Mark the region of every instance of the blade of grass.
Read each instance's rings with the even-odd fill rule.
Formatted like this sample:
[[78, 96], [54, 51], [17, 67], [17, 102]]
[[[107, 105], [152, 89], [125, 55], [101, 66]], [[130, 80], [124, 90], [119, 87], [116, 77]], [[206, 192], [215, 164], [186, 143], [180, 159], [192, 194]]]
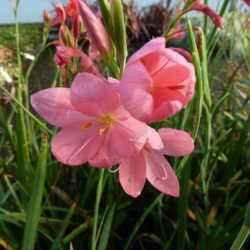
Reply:
[[25, 214], [25, 212], [23, 206], [20, 201], [17, 194], [16, 193], [16, 192], [11, 184], [7, 175], [6, 176], [5, 174], [4, 179], [11, 193], [15, 200], [16, 204], [22, 213]]
[[70, 221], [72, 215], [76, 206], [76, 203], [74, 203], [69, 210], [65, 219], [62, 224], [61, 229], [57, 235], [55, 240], [54, 240], [53, 244], [51, 248], [51, 250], [56, 250], [60, 249], [59, 247], [62, 241], [64, 235], [66, 231], [68, 225]]
[[63, 244], [66, 244], [70, 242], [71, 241], [80, 234], [84, 232], [85, 230], [89, 228], [89, 224], [88, 222], [84, 222], [84, 223], [80, 225], [80, 226], [76, 228], [70, 233], [66, 236], [65, 236], [63, 240]]
[[27, 115], [28, 115], [42, 127], [46, 131], [50, 134], [53, 134], [51, 130], [45, 126], [42, 122], [33, 115], [29, 110], [25, 108], [23, 104], [16, 99], [5, 87], [0, 84], [0, 89], [2, 89], [6, 94], [12, 98], [19, 107], [27, 113]]
[[107, 217], [105, 221], [104, 227], [102, 233], [102, 237], [101, 235], [100, 242], [98, 248], [98, 250], [104, 250], [106, 249], [108, 244], [108, 240], [110, 235], [111, 228], [114, 215], [116, 204], [113, 204], [113, 205], [109, 210]]
[[38, 223], [39, 219], [43, 193], [44, 186], [46, 174], [47, 164], [47, 151], [48, 145], [47, 138], [47, 134], [44, 134], [44, 136], [42, 142], [41, 150], [36, 168], [35, 177], [32, 189], [30, 201], [29, 201], [27, 217], [24, 232], [22, 247], [23, 250], [33, 250], [35, 246]]
[[94, 250], [96, 249], [96, 238], [98, 219], [98, 215], [99, 207], [102, 191], [103, 182], [104, 170], [106, 169], [102, 168], [100, 171], [99, 175], [99, 179], [97, 189], [95, 205], [94, 212], [93, 227], [92, 232], [91, 245], [91, 249]]
[[161, 194], [157, 196], [157, 197], [146, 210], [141, 217], [137, 222], [131, 232], [124, 248], [124, 250], [126, 250], [128, 249], [131, 242], [133, 238], [138, 230], [149, 214], [152, 210], [164, 196], [164, 195], [162, 192]]
[[181, 249], [179, 250], [185, 249], [185, 235], [187, 223], [187, 217], [188, 203], [189, 183], [189, 179], [191, 175], [191, 164], [190, 166], [191, 161], [191, 157], [189, 157], [189, 159], [185, 165], [185, 169], [184, 167], [182, 171], [182, 176], [180, 182], [180, 194], [178, 208], [178, 217], [177, 236], [177, 249]]

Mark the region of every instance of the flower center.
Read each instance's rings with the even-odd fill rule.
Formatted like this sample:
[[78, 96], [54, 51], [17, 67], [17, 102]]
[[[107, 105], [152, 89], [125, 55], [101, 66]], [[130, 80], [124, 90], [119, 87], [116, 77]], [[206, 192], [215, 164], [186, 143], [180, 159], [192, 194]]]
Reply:
[[112, 123], [115, 118], [115, 115], [113, 114], [109, 114], [102, 116], [99, 120], [99, 122], [102, 127], [99, 131], [99, 134], [102, 134], [106, 129], [110, 127]]

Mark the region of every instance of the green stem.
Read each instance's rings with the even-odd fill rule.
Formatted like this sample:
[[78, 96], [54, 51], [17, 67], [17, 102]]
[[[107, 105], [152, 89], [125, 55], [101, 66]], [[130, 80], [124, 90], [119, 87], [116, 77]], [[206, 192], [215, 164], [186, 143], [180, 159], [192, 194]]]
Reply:
[[[18, 168], [17, 167], [18, 174], [18, 178], [20, 178], [22, 184], [25, 188], [27, 185], [27, 179], [26, 179], [29, 174], [27, 166], [30, 166], [30, 159], [29, 148], [28, 143], [23, 109], [22, 109], [20, 105], [17, 110], [17, 114], [16, 119], [17, 129], [16, 133], [17, 137], [17, 160]], [[16, 2], [16, 7], [14, 7], [15, 22], [16, 42], [16, 56], [18, 67], [18, 79], [17, 94], [18, 102], [23, 105], [22, 90], [22, 82], [23, 78], [22, 69], [22, 64], [20, 54], [19, 26], [18, 21], [18, 9], [19, 1]], [[21, 191], [21, 194], [23, 205], [26, 206], [27, 198], [24, 192]], [[3, 87], [2, 85], [1, 88]]]
[[247, 210], [246, 210], [244, 222], [242, 227], [233, 244], [230, 250], [236, 250], [241, 249], [250, 232], [250, 202], [248, 202]]
[[24, 107], [22, 103], [13, 96], [3, 85], [0, 85], [0, 89], [2, 89], [7, 95], [11, 97], [20, 108], [21, 109], [27, 113], [27, 115], [28, 115], [35, 121], [50, 134], [53, 134], [51, 130], [48, 128], [38, 119], [26, 108]]
[[180, 182], [180, 195], [178, 207], [178, 218], [177, 237], [177, 249], [180, 250], [185, 249], [185, 234], [187, 223], [187, 218], [188, 200], [189, 184], [189, 180], [191, 173], [191, 168], [190, 161], [191, 163], [191, 158], [189, 158], [189, 160], [186, 165], [182, 172], [182, 176]]
[[244, 243], [250, 232], [250, 228], [246, 227], [243, 223], [243, 225], [233, 244], [231, 248], [229, 249], [232, 250], [237, 250], [241, 249], [241, 248]]
[[126, 57], [122, 58], [120, 60], [120, 80], [121, 78], [125, 68], [126, 62]]
[[98, 186], [97, 189], [95, 205], [94, 212], [93, 228], [92, 233], [91, 246], [91, 250], [95, 250], [96, 248], [96, 234], [97, 230], [98, 216], [99, 207], [102, 191], [103, 178], [104, 174], [105, 168], [103, 168], [100, 170]]
[[[207, 34], [208, 24], [208, 16], [206, 15], [204, 15], [204, 34], [206, 35]], [[204, 0], [204, 4], [207, 5], [209, 5], [209, 0]]]
[[161, 201], [165, 194], [163, 193], [157, 196], [157, 197], [145, 211], [132, 230], [124, 248], [124, 250], [127, 250], [129, 247], [132, 240], [134, 236], [138, 230], [149, 214], [157, 204]]

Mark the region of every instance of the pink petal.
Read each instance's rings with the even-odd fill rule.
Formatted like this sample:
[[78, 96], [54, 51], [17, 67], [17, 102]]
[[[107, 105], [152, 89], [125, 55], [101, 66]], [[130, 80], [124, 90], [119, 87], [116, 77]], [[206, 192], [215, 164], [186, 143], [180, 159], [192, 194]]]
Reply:
[[151, 119], [151, 122], [159, 122], [165, 120], [170, 117], [177, 113], [179, 111], [183, 108], [185, 107], [181, 101], [169, 101], [164, 103], [153, 111]]
[[126, 193], [134, 198], [138, 197], [140, 194], [144, 186], [146, 178], [146, 164], [143, 153], [141, 152], [135, 156], [131, 158], [125, 160], [120, 164], [119, 169], [119, 176], [120, 182], [123, 188]]
[[140, 49], [134, 54], [129, 59], [127, 64], [134, 62], [141, 59], [143, 57], [159, 49], [165, 48], [165, 38], [158, 37], [158, 38], [153, 39], [151, 40], [147, 43]]
[[144, 66], [140, 61], [136, 61], [138, 62], [127, 64], [127, 65], [121, 79], [122, 84], [130, 84], [134, 85], [139, 88], [146, 90], [146, 91], [149, 90], [152, 85], [152, 80], [148, 72]]
[[107, 84], [100, 78], [92, 74], [86, 73], [79, 73], [75, 78], [72, 84], [71, 89], [71, 102], [75, 108], [84, 114], [91, 116], [99, 116], [105, 114], [111, 113], [118, 107], [120, 102], [118, 93]]
[[32, 107], [36, 110], [36, 112], [40, 115], [49, 123], [56, 126], [63, 127], [67, 126], [70, 124], [80, 120], [83, 121], [88, 121], [93, 118], [88, 117], [77, 111], [70, 101], [70, 88], [49, 88], [51, 89], [46, 89], [38, 92], [32, 95], [30, 99]]
[[77, 122], [68, 126], [64, 128], [56, 134], [52, 141], [52, 151], [56, 158], [61, 162], [68, 165], [79, 165], [84, 163], [90, 159], [95, 155], [99, 148], [103, 140], [103, 136], [98, 133], [100, 126], [98, 123], [94, 123], [87, 128], [86, 127], [83, 131], [82, 127], [87, 124], [81, 122]]
[[110, 167], [120, 162], [121, 161], [121, 157], [118, 155], [111, 155], [110, 157], [110, 153], [108, 151], [108, 145], [107, 147], [108, 142], [107, 133], [105, 133], [104, 136], [103, 142], [95, 156], [89, 160], [89, 164], [92, 166], [102, 168]]
[[108, 134], [106, 139], [108, 140], [107, 145], [107, 151], [110, 158], [115, 158], [122, 157], [127, 158], [140, 151], [144, 145], [147, 137], [146, 132], [147, 128], [145, 123], [140, 122], [132, 117], [127, 118], [129, 119], [120, 120], [113, 123], [109, 129]]
[[183, 131], [175, 129], [167, 128], [160, 128], [158, 132], [162, 139], [164, 146], [164, 148], [160, 151], [164, 154], [172, 156], [182, 156], [186, 155], [190, 153], [194, 150], [194, 143], [192, 137], [187, 133]]
[[177, 178], [173, 170], [168, 162], [164, 157], [163, 155], [159, 153], [154, 151], [150, 152], [148, 152], [144, 150], [144, 154], [146, 161], [146, 177], [151, 184], [157, 189], [161, 192], [176, 197], [180, 196], [179, 195], [179, 183]]
[[133, 86], [132, 84], [120, 84], [120, 91], [121, 101], [125, 108], [137, 119], [144, 122], [148, 122], [151, 120], [151, 116], [153, 108], [153, 99], [151, 94], [144, 90]]
[[160, 136], [155, 129], [154, 129], [149, 126], [147, 126], [147, 135], [148, 141], [147, 141], [150, 147], [151, 148], [157, 150], [161, 150], [163, 148], [163, 144]]
[[185, 86], [185, 81], [189, 78], [190, 74], [190, 72], [189, 68], [184, 66], [185, 65], [173, 65], [171, 66], [167, 66], [158, 72], [153, 76], [154, 86], [156, 88], [165, 88], [174, 86], [183, 85]]
[[119, 92], [120, 86], [120, 81], [114, 78], [110, 77], [109, 76], [108, 81], [109, 85], [116, 91]]
[[164, 52], [165, 50], [165, 48], [163, 48], [153, 52], [143, 57], [141, 60], [144, 65], [149, 72], [151, 76], [153, 75], [169, 63], [169, 59], [166, 57]]

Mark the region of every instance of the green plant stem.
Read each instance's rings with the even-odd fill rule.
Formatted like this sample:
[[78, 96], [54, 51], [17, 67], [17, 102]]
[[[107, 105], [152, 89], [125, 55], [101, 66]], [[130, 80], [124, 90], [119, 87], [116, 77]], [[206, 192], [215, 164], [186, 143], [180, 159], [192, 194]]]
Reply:
[[121, 58], [120, 63], [120, 80], [121, 78], [125, 68], [126, 62], [126, 56], [125, 58]]
[[181, 250], [185, 249], [185, 234], [187, 223], [187, 212], [188, 206], [189, 180], [191, 173], [191, 167], [190, 165], [191, 159], [189, 156], [189, 159], [185, 167], [182, 172], [182, 176], [180, 182], [180, 195], [178, 207], [178, 218], [177, 237], [177, 250]]
[[169, 34], [173, 28], [177, 23], [180, 18], [185, 14], [188, 12], [186, 11], [190, 6], [190, 5], [196, 1], [197, 0], [189, 0], [191, 1], [187, 1], [187, 2], [180, 13], [175, 17], [172, 21], [163, 35], [163, 37], [165, 37], [166, 38]]
[[[21, 184], [25, 187], [27, 186], [27, 179], [26, 179], [29, 174], [27, 166], [30, 166], [30, 157], [28, 143], [26, 130], [23, 110], [20, 105], [17, 110], [16, 122], [17, 126], [17, 150], [16, 155], [17, 153], [17, 157], [18, 169], [17, 167], [18, 177], [20, 180]], [[22, 64], [20, 54], [19, 28], [18, 19], [18, 9], [19, 1], [16, 2], [16, 7], [14, 7], [15, 21], [16, 43], [16, 53], [18, 68], [18, 77], [17, 96], [19, 103], [23, 104], [22, 93], [22, 82], [23, 78], [22, 69]], [[22, 202], [25, 208], [27, 202], [27, 198], [25, 194], [21, 191]]]
[[20, 103], [18, 99], [17, 99], [2, 85], [0, 85], [0, 89], [1, 89], [9, 96], [14, 100], [16, 104], [18, 104], [19, 107], [24, 110], [27, 114], [28, 115], [35, 121], [50, 134], [53, 134], [53, 132], [48, 128], [38, 119], [26, 108], [24, 107], [22, 103]]
[[[216, 31], [218, 28], [214, 26], [208, 37], [207, 42], [207, 48], [209, 48], [212, 44], [213, 39], [215, 35]], [[219, 14], [222, 18], [228, 5], [230, 1], [231, 0], [225, 0], [222, 7], [220, 12]]]
[[124, 250], [126, 250], [128, 249], [131, 242], [134, 236], [140, 227], [147, 217], [148, 215], [157, 204], [161, 201], [165, 194], [163, 193], [157, 196], [157, 197], [146, 210], [141, 217], [137, 222], [136, 224], [132, 230], [124, 248]]
[[230, 249], [231, 250], [236, 250], [241, 249], [250, 232], [250, 202], [248, 202], [247, 210], [246, 210], [244, 223], [232, 246]]
[[[204, 15], [204, 34], [206, 35], [207, 34], [208, 26], [208, 16], [206, 15]], [[204, 4], [207, 5], [209, 5], [209, 0], [204, 0]]]
[[99, 178], [98, 186], [97, 189], [95, 205], [94, 212], [93, 228], [92, 233], [91, 246], [91, 250], [95, 250], [96, 248], [96, 235], [97, 231], [98, 217], [99, 206], [102, 192], [103, 180], [105, 168], [101, 168], [103, 169], [100, 169]]

